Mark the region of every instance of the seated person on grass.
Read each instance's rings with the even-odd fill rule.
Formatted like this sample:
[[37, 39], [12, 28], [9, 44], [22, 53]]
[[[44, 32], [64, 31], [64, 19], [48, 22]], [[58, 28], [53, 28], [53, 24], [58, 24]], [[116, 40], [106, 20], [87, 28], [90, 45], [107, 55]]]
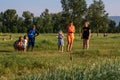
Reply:
[[14, 49], [17, 51], [23, 51], [23, 37], [21, 36], [20, 35], [19, 40], [15, 41], [14, 45]]

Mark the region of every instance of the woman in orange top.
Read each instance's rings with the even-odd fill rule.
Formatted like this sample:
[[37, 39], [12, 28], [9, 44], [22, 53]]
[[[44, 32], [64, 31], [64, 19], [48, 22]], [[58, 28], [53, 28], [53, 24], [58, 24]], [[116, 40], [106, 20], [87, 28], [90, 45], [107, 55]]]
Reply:
[[74, 27], [73, 22], [69, 22], [71, 23], [67, 26], [67, 41], [68, 41], [67, 46], [67, 50], [69, 53], [72, 49], [72, 46], [74, 39], [75, 25]]

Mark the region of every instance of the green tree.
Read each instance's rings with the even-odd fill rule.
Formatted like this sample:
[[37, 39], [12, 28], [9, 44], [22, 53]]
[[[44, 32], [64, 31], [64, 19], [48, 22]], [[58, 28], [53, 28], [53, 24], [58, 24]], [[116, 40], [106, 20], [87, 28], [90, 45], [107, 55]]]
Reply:
[[119, 33], [120, 33], [120, 21], [118, 25], [116, 28], [116, 32]]
[[13, 26], [12, 31], [13, 33], [17, 33], [18, 31], [17, 26]]
[[116, 28], [116, 22], [112, 20], [109, 21], [109, 25], [108, 28], [109, 26], [108, 32], [113, 33], [115, 32]]
[[2, 11], [0, 14], [0, 32], [4, 32], [1, 30], [3, 30], [3, 26], [4, 14]]
[[3, 22], [4, 17], [4, 13], [2, 11], [0, 14], [0, 22]]
[[79, 29], [81, 25], [83, 19], [82, 19], [86, 12], [87, 8], [86, 1], [84, 0], [61, 0], [63, 10], [63, 14], [62, 12], [63, 16], [62, 14], [63, 19], [64, 23], [62, 24], [66, 24], [63, 26], [66, 26], [69, 22], [70, 21], [72, 20], [74, 23], [76, 27], [76, 31], [79, 32]]
[[49, 10], [48, 9], [44, 9], [46, 10], [41, 14], [40, 18], [41, 16], [43, 20], [43, 27], [42, 25], [43, 32], [49, 33], [47, 32], [53, 32], [53, 28], [51, 23], [52, 19], [51, 21], [51, 15], [49, 14]]
[[44, 27], [42, 27], [43, 25], [43, 20], [41, 16], [39, 17], [34, 17], [34, 23], [39, 31], [39, 32], [43, 33], [44, 32], [42, 28]]
[[62, 13], [60, 12], [58, 13], [52, 14], [51, 17], [52, 15], [52, 20], [53, 32], [55, 32], [55, 33], [59, 31], [57, 30], [63, 30], [63, 32], [65, 28], [64, 27], [62, 23], [63, 23], [62, 20]]
[[23, 32], [23, 28], [22, 28], [24, 25], [24, 21], [23, 17], [18, 17], [17, 24], [18, 33], [19, 33]]
[[0, 32], [2, 32], [2, 26], [3, 26], [1, 21], [0, 24]]
[[7, 29], [7, 32], [14, 32], [13, 29], [14, 26], [16, 26], [18, 16], [16, 12], [17, 11], [13, 9], [9, 9], [5, 11], [4, 14], [4, 20], [3, 18], [4, 28], [6, 25]]
[[106, 32], [107, 31], [107, 27], [109, 26], [107, 26], [109, 21], [108, 20], [108, 13], [106, 13], [105, 9], [103, 8], [105, 8], [103, 3], [102, 0], [93, 0], [93, 2], [89, 7], [87, 11], [86, 16], [85, 16], [87, 20], [89, 20], [91, 23], [91, 27], [93, 32], [97, 32], [97, 36], [99, 32]]
[[119, 27], [120, 25], [120, 21], [118, 25]]
[[28, 11], [24, 11], [22, 15], [24, 18], [24, 27], [25, 25], [28, 29], [33, 23], [34, 14]]

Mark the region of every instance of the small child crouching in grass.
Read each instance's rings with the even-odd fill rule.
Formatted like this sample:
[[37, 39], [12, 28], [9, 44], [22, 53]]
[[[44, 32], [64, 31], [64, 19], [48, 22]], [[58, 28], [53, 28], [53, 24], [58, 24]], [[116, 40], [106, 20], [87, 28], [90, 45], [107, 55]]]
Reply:
[[24, 36], [24, 40], [22, 36], [21, 35], [17, 41], [15, 41], [14, 45], [14, 49], [17, 51], [22, 51], [26, 52], [27, 44], [28, 41], [26, 40], [28, 39], [26, 35]]
[[60, 30], [58, 33], [58, 50], [61, 52], [63, 52], [64, 42], [64, 36], [62, 31]]
[[23, 51], [23, 46], [22, 48], [23, 42], [23, 37], [21, 35], [17, 41], [15, 41], [14, 45], [14, 49], [17, 51]]

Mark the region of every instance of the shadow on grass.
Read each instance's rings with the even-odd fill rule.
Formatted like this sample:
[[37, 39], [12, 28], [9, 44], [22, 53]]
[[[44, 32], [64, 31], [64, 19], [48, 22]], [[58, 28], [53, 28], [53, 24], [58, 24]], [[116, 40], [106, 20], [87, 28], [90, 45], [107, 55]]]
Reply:
[[4, 53], [2, 52], [8, 53], [13, 51], [7, 50], [0, 50], [0, 53]]
[[118, 50], [111, 50], [113, 51], [109, 50], [107, 51], [103, 50], [98, 49], [94, 50], [86, 50], [76, 51], [69, 53], [73, 56], [74, 56], [82, 58], [89, 57], [93, 58], [104, 57], [110, 58], [113, 57], [117, 57], [118, 56], [119, 58], [120, 55]]
[[86, 55], [86, 51], [82, 50], [83, 51], [75, 51], [70, 53], [70, 54], [76, 56], [74, 55], [81, 57], [85, 57]]

